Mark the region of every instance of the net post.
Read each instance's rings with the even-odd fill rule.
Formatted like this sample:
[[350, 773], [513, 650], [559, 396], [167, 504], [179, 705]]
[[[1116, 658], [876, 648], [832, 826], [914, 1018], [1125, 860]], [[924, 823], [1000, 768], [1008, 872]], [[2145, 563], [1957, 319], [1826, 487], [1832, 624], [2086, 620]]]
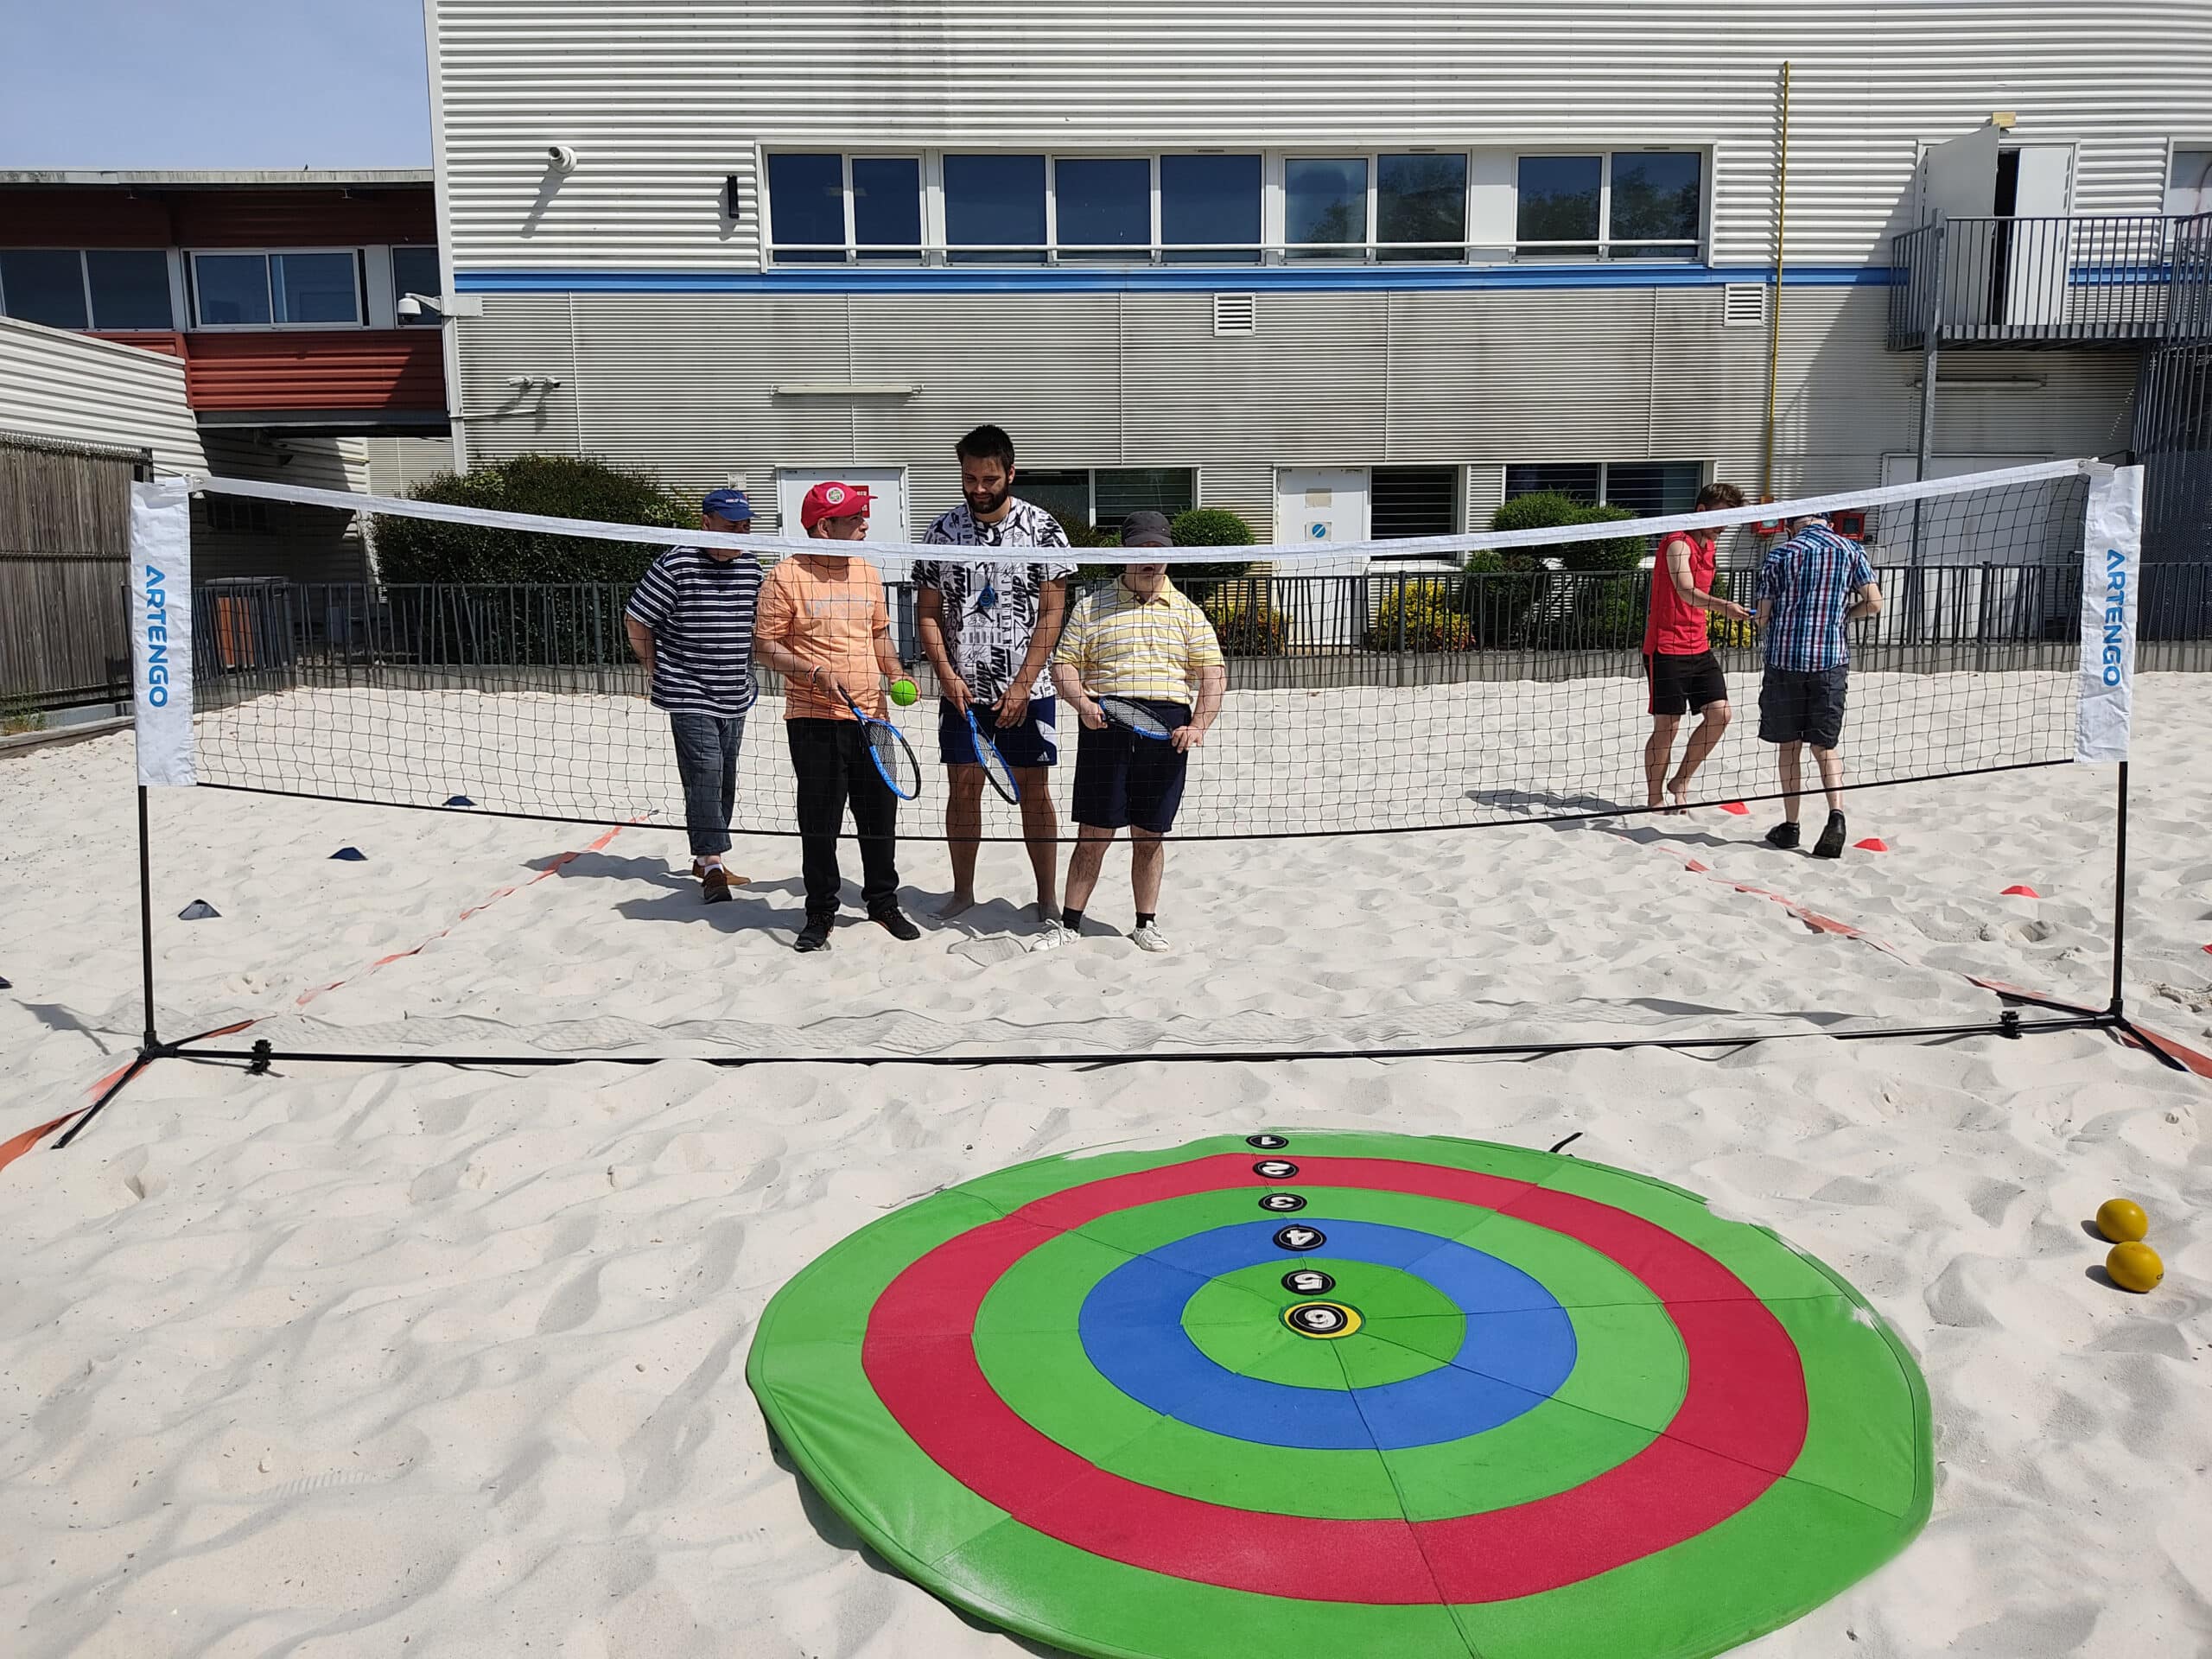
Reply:
[[2129, 806], [2129, 763], [2124, 760], [2117, 763], [2116, 816], [2113, 874], [2114, 913], [2112, 954], [2111, 998], [2107, 1013], [2113, 1021], [2125, 1021], [2123, 987], [2127, 898], [2127, 840]]
[[150, 862], [149, 823], [149, 788], [142, 783], [137, 787], [137, 810], [142, 957], [142, 986], [143, 1020], [143, 1047], [149, 1055], [159, 1048], [156, 1015], [150, 883]]

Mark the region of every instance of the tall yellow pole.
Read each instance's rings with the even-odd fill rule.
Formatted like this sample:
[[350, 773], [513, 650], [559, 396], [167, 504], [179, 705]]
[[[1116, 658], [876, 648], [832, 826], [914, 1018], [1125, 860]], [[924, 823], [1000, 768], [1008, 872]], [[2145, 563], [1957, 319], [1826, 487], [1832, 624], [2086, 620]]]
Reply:
[[1791, 81], [1792, 67], [1787, 60], [1782, 65], [1773, 288], [1770, 321], [1770, 328], [1769, 376], [1766, 404], [1762, 498], [1773, 499], [1777, 419], [1777, 402], [1783, 305]]

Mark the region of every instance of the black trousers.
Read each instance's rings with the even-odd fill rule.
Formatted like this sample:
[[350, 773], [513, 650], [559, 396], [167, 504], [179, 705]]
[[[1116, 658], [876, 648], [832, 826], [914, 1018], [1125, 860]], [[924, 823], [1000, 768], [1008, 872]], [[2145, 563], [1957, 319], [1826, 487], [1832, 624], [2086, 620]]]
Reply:
[[862, 870], [862, 898], [871, 917], [896, 907], [895, 828], [897, 799], [870, 760], [857, 722], [849, 719], [787, 719], [787, 737], [797, 783], [797, 814], [801, 839], [807, 918], [833, 917], [839, 908], [842, 880], [838, 861], [838, 836], [848, 805], [859, 838]]

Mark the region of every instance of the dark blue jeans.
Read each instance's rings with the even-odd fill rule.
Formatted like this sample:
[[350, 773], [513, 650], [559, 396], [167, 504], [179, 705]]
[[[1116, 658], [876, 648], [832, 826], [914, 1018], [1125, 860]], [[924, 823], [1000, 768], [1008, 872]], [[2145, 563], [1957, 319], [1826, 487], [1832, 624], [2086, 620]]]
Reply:
[[695, 858], [725, 854], [732, 845], [728, 828], [734, 808], [739, 754], [745, 726], [745, 715], [726, 716], [672, 712], [669, 715], [684, 798], [690, 851]]

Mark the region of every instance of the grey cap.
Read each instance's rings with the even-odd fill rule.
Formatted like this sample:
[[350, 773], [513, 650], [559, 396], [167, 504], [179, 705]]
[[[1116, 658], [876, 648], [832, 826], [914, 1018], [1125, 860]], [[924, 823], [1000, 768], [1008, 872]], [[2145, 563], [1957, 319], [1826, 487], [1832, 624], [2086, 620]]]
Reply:
[[1134, 512], [1125, 518], [1121, 527], [1121, 543], [1125, 547], [1170, 547], [1174, 545], [1167, 518], [1160, 512], [1148, 510]]

